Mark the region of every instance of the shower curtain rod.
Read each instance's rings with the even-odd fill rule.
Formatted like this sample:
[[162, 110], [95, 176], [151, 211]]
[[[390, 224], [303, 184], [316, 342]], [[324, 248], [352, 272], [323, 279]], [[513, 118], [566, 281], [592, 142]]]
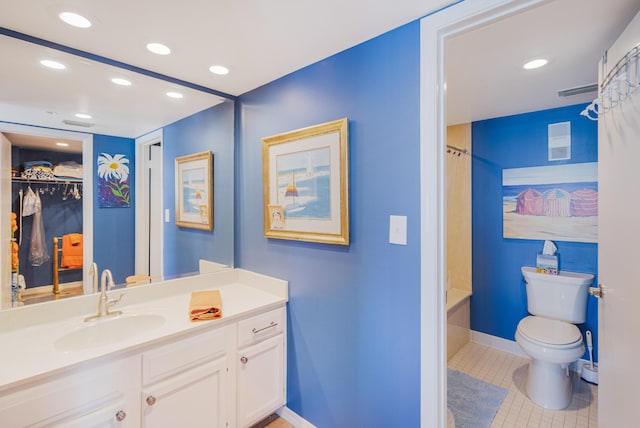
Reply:
[[466, 155], [470, 155], [469, 151], [466, 149], [459, 148], [455, 146], [446, 144], [448, 145], [445, 146], [449, 149], [462, 154]]

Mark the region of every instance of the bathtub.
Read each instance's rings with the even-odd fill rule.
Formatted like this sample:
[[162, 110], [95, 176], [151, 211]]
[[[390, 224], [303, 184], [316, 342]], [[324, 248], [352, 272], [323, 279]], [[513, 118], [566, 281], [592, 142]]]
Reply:
[[471, 290], [463, 290], [455, 288], [449, 288], [447, 291], [447, 302], [446, 306], [447, 312], [447, 360], [453, 357], [470, 339], [470, 306], [469, 299], [472, 294]]

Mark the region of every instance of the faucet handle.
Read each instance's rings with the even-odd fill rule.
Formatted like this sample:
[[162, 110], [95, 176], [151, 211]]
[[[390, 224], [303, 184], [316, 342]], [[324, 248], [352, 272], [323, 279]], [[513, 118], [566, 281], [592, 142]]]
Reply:
[[117, 297], [119, 298], [109, 300], [107, 301], [107, 305], [110, 307], [115, 305], [119, 303], [122, 300], [126, 293], [122, 293]]

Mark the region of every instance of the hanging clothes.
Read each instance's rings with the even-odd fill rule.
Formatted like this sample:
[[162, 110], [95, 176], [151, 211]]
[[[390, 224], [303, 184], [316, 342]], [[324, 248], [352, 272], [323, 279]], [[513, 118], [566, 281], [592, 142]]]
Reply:
[[36, 205], [37, 201], [36, 194], [32, 189], [31, 186], [29, 186], [22, 202], [22, 216], [25, 217], [35, 214], [36, 210]]
[[40, 266], [50, 259], [50, 257], [45, 237], [44, 224], [42, 220], [42, 206], [39, 194], [35, 191], [34, 213], [29, 254], [28, 259], [32, 266], [36, 267]]

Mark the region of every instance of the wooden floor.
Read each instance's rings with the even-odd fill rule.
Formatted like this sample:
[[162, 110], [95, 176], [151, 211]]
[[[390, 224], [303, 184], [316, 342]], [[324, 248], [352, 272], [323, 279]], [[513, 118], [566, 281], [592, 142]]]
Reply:
[[[83, 294], [83, 289], [81, 286], [61, 289], [58, 295], [53, 294], [50, 285], [49, 287], [36, 287], [36, 289], [27, 289], [21, 299], [22, 303], [25, 305], [37, 303], [46, 302]], [[41, 290], [37, 289], [41, 288]]]
[[252, 428], [296, 428], [289, 423], [284, 419], [280, 417], [275, 413], [250, 427]]
[[279, 417], [277, 417], [274, 421], [268, 424], [265, 428], [295, 428], [294, 426], [289, 423], [285, 420]]

